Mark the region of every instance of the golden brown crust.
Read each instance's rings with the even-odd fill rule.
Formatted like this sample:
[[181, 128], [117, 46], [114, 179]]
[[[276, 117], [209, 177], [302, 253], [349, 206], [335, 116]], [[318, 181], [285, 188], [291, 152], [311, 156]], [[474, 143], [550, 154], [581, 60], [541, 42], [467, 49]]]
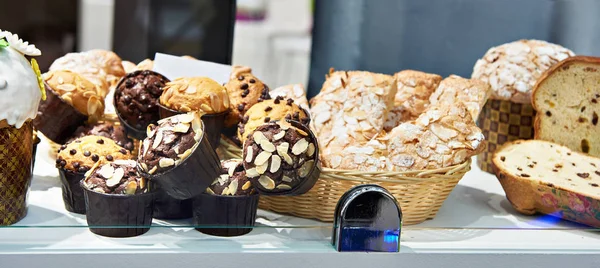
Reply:
[[58, 159], [65, 161], [64, 169], [79, 172], [79, 168], [91, 169], [98, 161], [101, 165], [116, 160], [126, 160], [132, 158], [131, 154], [125, 149], [116, 144], [116, 142], [108, 138], [97, 136], [85, 136], [74, 141], [68, 144], [58, 152]]
[[225, 88], [215, 81], [207, 77], [182, 77], [167, 83], [160, 98], [160, 104], [172, 109], [183, 112], [198, 111], [202, 111], [208, 114], [212, 114], [224, 112], [229, 109], [230, 103], [228, 95]]
[[451, 106], [458, 101], [462, 102], [467, 108], [473, 120], [477, 120], [482, 109], [491, 93], [490, 85], [478, 79], [469, 79], [454, 75], [450, 75], [450, 76], [441, 81], [437, 89], [431, 94], [430, 99], [431, 106], [438, 104]]
[[94, 49], [87, 52], [90, 56], [90, 58], [94, 60], [98, 65], [102, 67], [107, 74], [112, 76], [121, 77], [125, 75], [125, 71], [123, 67], [121, 58], [115, 53], [111, 51], [98, 49]]
[[[554, 65], [543, 73], [537, 81], [534, 86], [532, 92], [532, 96], [535, 96], [536, 93], [541, 84], [551, 75], [558, 70], [562, 68], [572, 64], [576, 62], [580, 62], [596, 64], [600, 64], [600, 57], [582, 56], [573, 56], [565, 59], [561, 61]], [[536, 103], [535, 98], [532, 98], [532, 104], [534, 109], [538, 110], [539, 108]]]
[[288, 116], [296, 121], [295, 116], [296, 115], [300, 116], [297, 121], [307, 120], [308, 116], [304, 110], [294, 103], [292, 99], [282, 100], [279, 98], [267, 100], [258, 103], [251, 107], [245, 114], [246, 118], [240, 124], [238, 131], [238, 137], [242, 144], [245, 142], [247, 135], [252, 133], [256, 128], [267, 122], [280, 120], [284, 119]]
[[259, 79], [251, 73], [251, 68], [244, 66], [233, 66], [229, 81], [226, 83], [225, 87], [230, 99], [232, 109], [226, 119], [225, 126], [227, 127], [231, 127], [237, 124], [240, 118], [244, 116], [248, 109], [257, 103], [261, 96], [265, 96], [264, 92], [266, 88], [268, 95], [268, 87]]
[[152, 70], [153, 68], [154, 63], [153, 60], [149, 59], [146, 59], [137, 64], [137, 70]]
[[74, 72], [64, 70], [62, 71], [51, 71], [45, 74], [44, 75], [44, 80], [51, 90], [58, 95], [61, 99], [70, 104], [81, 113], [89, 116], [97, 120], [104, 114], [104, 97], [97, 86], [82, 76]]

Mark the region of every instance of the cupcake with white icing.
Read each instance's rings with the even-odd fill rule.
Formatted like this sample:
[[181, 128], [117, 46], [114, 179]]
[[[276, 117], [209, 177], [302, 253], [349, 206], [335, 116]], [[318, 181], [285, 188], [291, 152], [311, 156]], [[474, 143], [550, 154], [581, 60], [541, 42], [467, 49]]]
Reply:
[[27, 211], [26, 204], [27, 189], [32, 176], [33, 144], [33, 131], [32, 120], [36, 116], [39, 102], [42, 98], [41, 79], [39, 69], [35, 60], [29, 61], [26, 57], [38, 56], [42, 54], [35, 46], [23, 41], [15, 34], [0, 30], [0, 146], [0, 158], [4, 162], [0, 167], [0, 207], [5, 208], [0, 211], [0, 225], [7, 225], [14, 224], [25, 216]]

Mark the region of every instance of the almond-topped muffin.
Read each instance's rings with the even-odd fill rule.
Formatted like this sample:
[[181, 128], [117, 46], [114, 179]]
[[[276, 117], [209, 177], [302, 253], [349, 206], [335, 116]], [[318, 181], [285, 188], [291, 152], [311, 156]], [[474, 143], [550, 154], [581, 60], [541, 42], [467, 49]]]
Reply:
[[284, 99], [280, 96], [273, 99], [263, 101], [256, 104], [249, 109], [244, 117], [241, 121], [238, 128], [238, 137], [242, 144], [243, 144], [248, 136], [252, 134], [255, 129], [261, 125], [268, 122], [282, 120], [284, 119], [297, 121], [307, 126], [310, 122], [310, 118], [307, 112], [299, 106], [294, 103], [293, 99]]
[[194, 146], [199, 143], [203, 135], [203, 131], [199, 117], [193, 113], [178, 115], [160, 120], [157, 126], [151, 124], [148, 128], [147, 138], [143, 142], [140, 150], [139, 161], [142, 168], [147, 173], [152, 174], [172, 168], [177, 165], [191, 154]]
[[86, 136], [81, 138], [77, 139], [70, 143], [62, 146], [58, 153], [56, 164], [58, 168], [70, 171], [74, 173], [83, 173], [88, 171], [97, 163], [103, 164], [117, 160], [124, 160], [131, 159], [131, 155], [129, 151], [119, 145], [111, 139], [99, 136]]
[[213, 114], [225, 112], [229, 109], [230, 104], [228, 95], [224, 87], [215, 81], [207, 77], [182, 77], [167, 83], [163, 93], [160, 98], [160, 104], [167, 108], [181, 112], [200, 111], [206, 114]]
[[248, 195], [254, 194], [255, 190], [251, 183], [246, 176], [242, 160], [240, 159], [231, 159], [227, 160], [221, 161], [222, 168], [221, 172], [222, 174], [214, 180], [212, 184], [207, 189], [207, 193], [217, 195], [229, 195], [233, 196]]
[[97, 166], [85, 179], [83, 185], [90, 190], [101, 193], [112, 194], [121, 194], [130, 195], [139, 194], [147, 192], [147, 180], [139, 175], [136, 168], [136, 162], [133, 160], [117, 160], [112, 162]]
[[[104, 99], [97, 86], [82, 76], [72, 71], [60, 70], [58, 71], [52, 71], [45, 74], [43, 76], [45, 82], [51, 92], [59, 96], [62, 100], [71, 105], [78, 111], [83, 114], [98, 120], [104, 113]], [[53, 112], [51, 111], [43, 111], [46, 112]]]

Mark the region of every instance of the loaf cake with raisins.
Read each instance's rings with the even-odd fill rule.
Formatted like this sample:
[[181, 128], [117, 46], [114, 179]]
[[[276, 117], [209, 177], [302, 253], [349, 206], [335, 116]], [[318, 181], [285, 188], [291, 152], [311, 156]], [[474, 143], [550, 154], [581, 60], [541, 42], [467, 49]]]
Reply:
[[532, 95], [534, 109], [538, 112], [534, 124], [535, 138], [554, 142], [568, 147], [573, 150], [589, 154], [600, 158], [600, 127], [599, 123], [600, 107], [600, 58], [577, 56], [562, 61], [544, 73], [536, 85]]
[[600, 211], [600, 159], [573, 151], [566, 147], [551, 142], [539, 140], [518, 140], [506, 144], [497, 150], [493, 157], [493, 164], [495, 172], [512, 206], [521, 213], [529, 215], [538, 213], [551, 214], [569, 220], [593, 226], [600, 227], [600, 219], [596, 216]]

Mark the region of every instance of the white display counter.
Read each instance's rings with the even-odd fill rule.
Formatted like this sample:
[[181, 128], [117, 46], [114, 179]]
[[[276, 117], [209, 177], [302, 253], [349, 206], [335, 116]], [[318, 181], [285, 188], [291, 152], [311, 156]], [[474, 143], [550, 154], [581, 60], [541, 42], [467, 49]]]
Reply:
[[153, 221], [155, 226], [146, 234], [132, 238], [107, 238], [92, 234], [86, 227], [85, 217], [67, 212], [63, 207], [59, 180], [51, 159], [46, 155], [48, 145], [41, 143], [29, 198], [29, 212], [25, 219], [10, 227], [0, 228], [0, 267], [110, 267], [224, 267], [382, 267], [387, 266], [410, 267], [421, 265], [436, 267], [562, 267], [575, 264], [579, 267], [600, 267], [600, 231], [548, 216], [525, 216], [517, 214], [506, 199], [498, 182], [494, 176], [480, 171], [475, 164], [454, 190], [435, 218], [418, 225], [404, 226], [401, 239], [401, 254], [337, 253], [330, 244], [331, 224], [276, 214], [259, 210], [257, 226], [251, 233], [240, 237], [226, 238], [205, 235], [191, 228], [189, 221]]

